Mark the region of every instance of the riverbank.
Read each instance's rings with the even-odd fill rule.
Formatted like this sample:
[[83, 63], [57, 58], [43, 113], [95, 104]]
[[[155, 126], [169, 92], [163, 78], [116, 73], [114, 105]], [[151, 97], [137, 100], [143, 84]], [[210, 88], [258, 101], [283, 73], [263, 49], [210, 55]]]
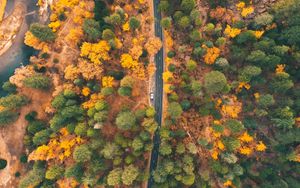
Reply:
[[5, 8], [6, 6], [7, 0], [0, 0], [0, 23], [2, 20], [5, 12]]
[[23, 4], [19, 3], [17, 3], [12, 14], [2, 21], [0, 25], [0, 56], [6, 52], [12, 45], [15, 38], [20, 29], [24, 19], [24, 13], [26, 8], [25, 8]]
[[[25, 65], [29, 63], [29, 58], [35, 53], [36, 53], [34, 49], [25, 45], [24, 42], [24, 36], [30, 24], [34, 22], [38, 22], [39, 18], [38, 13], [30, 15], [24, 16], [24, 20], [18, 33], [17, 33], [12, 45], [4, 54], [0, 56], [0, 85], [1, 85], [6, 81], [14, 74], [14, 70], [18, 67], [20, 67], [20, 63], [24, 64]], [[6, 19], [8, 16], [10, 12], [10, 16], [14, 10], [15, 5], [18, 3], [22, 3], [26, 10], [24, 14], [26, 14], [26, 12], [30, 12], [38, 10], [38, 7], [36, 6], [37, 0], [29, 0], [31, 1], [23, 0], [11, 0], [7, 2], [6, 11]], [[0, 88], [0, 96], [5, 94], [5, 92]]]

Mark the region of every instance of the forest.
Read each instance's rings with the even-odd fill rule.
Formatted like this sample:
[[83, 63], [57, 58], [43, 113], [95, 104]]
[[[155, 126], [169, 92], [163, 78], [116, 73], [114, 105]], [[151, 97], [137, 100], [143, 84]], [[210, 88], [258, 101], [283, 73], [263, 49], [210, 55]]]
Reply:
[[[30, 57], [30, 64], [16, 69], [14, 74], [1, 88], [7, 94], [0, 98], [0, 131], [19, 131], [21, 144], [12, 172], [14, 177], [11, 187], [28, 188], [131, 187], [176, 188], [186, 187], [197, 188], [223, 188], [227, 187], [256, 188], [300, 188], [300, 69], [300, 0], [257, 1], [253, 0], [163, 0], [158, 1], [144, 0], [54, 0], [49, 7], [51, 13], [47, 24], [33, 23], [25, 34], [24, 43], [37, 51], [37, 55]], [[159, 88], [156, 83], [159, 76], [163, 79], [162, 115], [158, 113], [156, 95], [153, 100], [149, 95]], [[0, 156], [0, 172], [12, 166], [13, 162]], [[159, 75], [157, 71], [159, 52], [163, 52], [163, 74]], [[156, 34], [155, 22], [160, 24], [163, 34], [162, 40]], [[38, 0], [37, 6], [46, 6], [48, 0]], [[162, 17], [159, 21], [154, 14], [156, 7]], [[158, 159], [152, 158], [158, 148]]]

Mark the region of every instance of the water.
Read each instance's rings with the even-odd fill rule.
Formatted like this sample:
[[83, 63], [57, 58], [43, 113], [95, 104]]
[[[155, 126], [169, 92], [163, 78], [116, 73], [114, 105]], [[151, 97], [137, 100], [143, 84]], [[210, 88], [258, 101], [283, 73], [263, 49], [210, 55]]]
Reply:
[[[1, 56], [0, 57], [0, 86], [2, 86], [3, 82], [8, 81], [9, 77], [13, 75], [15, 69], [21, 66], [21, 62], [25, 65], [29, 63], [29, 57], [37, 53], [34, 49], [29, 47], [24, 44], [24, 36], [30, 24], [38, 21], [38, 13], [37, 13], [33, 15], [26, 16], [24, 21], [19, 32], [16, 37], [11, 47], [6, 53]], [[34, 10], [37, 10], [37, 5], [36, 7], [37, 0], [8, 0], [8, 6], [6, 7], [6, 11], [7, 13], [11, 13], [15, 2], [21, 2], [25, 4], [27, 8], [26, 12], [30, 12]], [[1, 95], [5, 94], [1, 87], [0, 90], [0, 95]]]

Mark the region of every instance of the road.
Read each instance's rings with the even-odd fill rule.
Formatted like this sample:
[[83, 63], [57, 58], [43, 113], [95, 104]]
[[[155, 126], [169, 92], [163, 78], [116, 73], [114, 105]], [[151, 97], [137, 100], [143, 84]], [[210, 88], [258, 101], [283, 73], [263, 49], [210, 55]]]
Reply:
[[[164, 55], [163, 48], [161, 48], [161, 50], [156, 54], [155, 59], [156, 64], [155, 83], [154, 104], [154, 105], [156, 112], [156, 120], [159, 124], [159, 128], [158, 129], [155, 133], [153, 141], [154, 146], [152, 152], [151, 156], [150, 169], [150, 175], [156, 169], [159, 153], [160, 138], [158, 130], [160, 129], [162, 121], [163, 97], [163, 83], [162, 76], [164, 69]], [[158, 7], [160, 0], [152, 0], [154, 1], [154, 5], [155, 27], [155, 35], [161, 39], [162, 40], [163, 39], [162, 30], [161, 25], [160, 27], [161, 14], [158, 9]], [[152, 176], [151, 176], [148, 183], [148, 188], [151, 188], [153, 184], [153, 180]]]

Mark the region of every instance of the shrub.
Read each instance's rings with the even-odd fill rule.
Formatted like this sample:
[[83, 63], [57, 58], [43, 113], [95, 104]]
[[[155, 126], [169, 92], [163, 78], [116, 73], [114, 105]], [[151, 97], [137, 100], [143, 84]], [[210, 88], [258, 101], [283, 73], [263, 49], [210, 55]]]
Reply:
[[0, 170], [4, 169], [7, 165], [7, 161], [4, 159], [0, 158]]

